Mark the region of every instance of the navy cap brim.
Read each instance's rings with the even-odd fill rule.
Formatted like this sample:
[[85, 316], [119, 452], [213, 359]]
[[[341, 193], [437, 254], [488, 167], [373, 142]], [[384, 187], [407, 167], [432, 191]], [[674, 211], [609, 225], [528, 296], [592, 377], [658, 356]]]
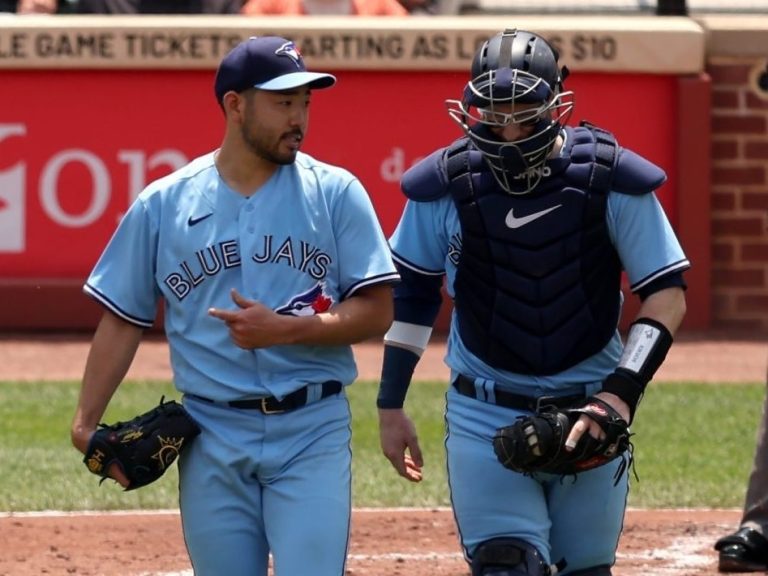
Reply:
[[332, 74], [313, 72], [296, 72], [279, 76], [263, 83], [254, 85], [254, 88], [270, 91], [275, 91], [288, 90], [307, 85], [313, 89], [320, 89], [332, 87], [336, 82], [336, 78]]

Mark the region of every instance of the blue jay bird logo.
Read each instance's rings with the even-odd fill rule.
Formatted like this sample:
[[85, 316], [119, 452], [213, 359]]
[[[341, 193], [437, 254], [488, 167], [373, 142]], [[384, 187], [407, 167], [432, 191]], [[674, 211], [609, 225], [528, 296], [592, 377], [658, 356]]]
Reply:
[[279, 56], [286, 56], [293, 60], [298, 70], [299, 69], [303, 69], [302, 61], [302, 57], [299, 51], [294, 42], [286, 42], [275, 51], [275, 54]]
[[312, 288], [300, 294], [295, 296], [286, 304], [276, 309], [275, 312], [279, 314], [298, 316], [310, 316], [329, 310], [333, 303], [333, 298], [325, 293], [324, 283], [319, 282]]

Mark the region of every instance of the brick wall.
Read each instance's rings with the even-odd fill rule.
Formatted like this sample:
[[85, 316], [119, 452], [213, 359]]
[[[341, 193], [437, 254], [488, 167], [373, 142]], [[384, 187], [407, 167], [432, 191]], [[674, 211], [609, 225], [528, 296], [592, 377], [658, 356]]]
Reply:
[[709, 58], [707, 70], [712, 80], [712, 292], [712, 325], [717, 328], [741, 330], [768, 335], [768, 76], [765, 58], [730, 58]]

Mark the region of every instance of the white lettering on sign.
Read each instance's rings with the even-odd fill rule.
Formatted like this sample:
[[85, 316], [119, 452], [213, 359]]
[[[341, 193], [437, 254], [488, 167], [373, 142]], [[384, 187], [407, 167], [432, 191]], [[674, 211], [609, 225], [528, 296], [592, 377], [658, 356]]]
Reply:
[[[68, 150], [59, 153], [46, 163], [41, 176], [40, 195], [42, 207], [47, 216], [59, 225], [72, 228], [82, 228], [90, 225], [102, 217], [111, 200], [112, 183], [110, 173], [106, 165], [98, 156], [87, 150]], [[133, 150], [123, 150], [118, 152], [118, 160], [128, 166], [128, 192], [127, 205], [131, 204], [147, 184], [147, 171], [163, 166], [168, 166], [171, 172], [185, 165], [188, 161], [187, 157], [177, 150], [166, 149], [154, 154], [147, 159], [146, 152]], [[81, 214], [72, 214], [65, 211], [60, 203], [58, 181], [61, 170], [70, 163], [82, 164], [88, 171], [91, 177], [92, 188], [83, 192], [90, 193], [90, 203]], [[118, 220], [123, 216], [119, 213]]]
[[[103, 160], [92, 151], [80, 149], [69, 149], [57, 153], [44, 164], [40, 176], [39, 196], [42, 209], [45, 215], [58, 225], [69, 228], [82, 228], [91, 225], [104, 215], [112, 199], [112, 174]], [[26, 167], [23, 162], [11, 169], [0, 173], [0, 251], [24, 251], [19, 239], [24, 228], [23, 199], [26, 177]], [[120, 150], [117, 155], [118, 161], [128, 166], [128, 176], [126, 205], [130, 205], [147, 185], [147, 171], [168, 166], [167, 174], [189, 163], [187, 157], [179, 150], [165, 149], [149, 156], [144, 151], [130, 150]], [[88, 205], [79, 213], [72, 213], [62, 206], [59, 181], [63, 170], [72, 164], [84, 167], [90, 178], [91, 185], [78, 192], [89, 197]], [[7, 135], [25, 135], [23, 125], [0, 125], [0, 141]], [[10, 131], [15, 126], [20, 126], [20, 131]]]
[[128, 203], [131, 204], [138, 196], [147, 184], [146, 178], [148, 169], [153, 170], [162, 166], [166, 166], [170, 168], [169, 172], [172, 172], [184, 166], [188, 161], [187, 157], [178, 150], [167, 149], [159, 152], [153, 155], [147, 160], [146, 155], [143, 151], [131, 150], [120, 151], [118, 155], [119, 161], [127, 165], [129, 169], [128, 196]]
[[[26, 163], [19, 162], [9, 168], [0, 171], [0, 253], [19, 253], [25, 251], [25, 211]], [[22, 124], [0, 124], [0, 142], [10, 137], [26, 135], [26, 126]]]
[[411, 161], [406, 167], [405, 153], [404, 149], [399, 147], [394, 147], [390, 156], [384, 158], [380, 165], [380, 175], [383, 181], [388, 182], [399, 182], [408, 167], [414, 165], [420, 161], [423, 157], [417, 157]]
[[[88, 226], [101, 217], [109, 203], [111, 192], [111, 183], [108, 170], [103, 161], [94, 154], [85, 150], [73, 149], [61, 152], [54, 156], [44, 167], [41, 175], [40, 188], [40, 196], [41, 204], [45, 212], [53, 221], [62, 226], [72, 228], [78, 228]], [[87, 169], [91, 176], [92, 183], [91, 200], [87, 208], [80, 214], [70, 214], [63, 209], [59, 201], [58, 188], [58, 181], [61, 170], [69, 163], [80, 163]]]

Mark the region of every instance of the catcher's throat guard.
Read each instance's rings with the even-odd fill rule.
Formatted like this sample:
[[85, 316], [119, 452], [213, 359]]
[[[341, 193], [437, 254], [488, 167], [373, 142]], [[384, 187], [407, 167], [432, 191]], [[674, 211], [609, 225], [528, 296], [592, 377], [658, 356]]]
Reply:
[[104, 479], [108, 478], [108, 470], [112, 464], [117, 464], [131, 483], [124, 489], [127, 491], [142, 487], [159, 479], [170, 467], [190, 441], [200, 433], [200, 429], [181, 404], [174, 401], [165, 402], [163, 397], [160, 401], [159, 405], [127, 422], [117, 422], [110, 425], [101, 423], [91, 438], [83, 460], [88, 470]]

